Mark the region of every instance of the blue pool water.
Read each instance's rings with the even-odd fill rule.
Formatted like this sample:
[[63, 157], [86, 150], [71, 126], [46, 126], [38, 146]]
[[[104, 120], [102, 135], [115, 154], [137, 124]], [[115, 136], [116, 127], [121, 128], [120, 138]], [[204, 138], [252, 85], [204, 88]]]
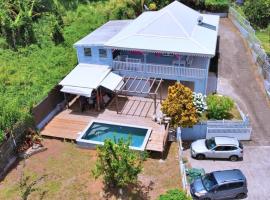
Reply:
[[81, 139], [90, 140], [101, 142], [104, 142], [105, 139], [111, 139], [117, 142], [120, 138], [124, 138], [122, 139], [127, 140], [130, 138], [131, 142], [131, 146], [136, 147], [141, 147], [143, 143], [148, 130], [148, 129], [133, 127], [110, 124], [109, 124], [97, 122], [93, 122], [92, 124], [85, 133]]

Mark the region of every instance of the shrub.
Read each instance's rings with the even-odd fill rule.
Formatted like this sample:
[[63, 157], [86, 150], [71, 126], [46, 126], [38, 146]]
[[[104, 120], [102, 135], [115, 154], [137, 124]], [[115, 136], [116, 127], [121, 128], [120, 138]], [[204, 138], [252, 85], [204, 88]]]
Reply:
[[206, 111], [207, 107], [206, 100], [206, 96], [201, 93], [197, 93], [193, 92], [193, 104], [195, 105], [197, 113], [200, 115], [204, 112]]
[[167, 116], [171, 117], [171, 125], [175, 128], [179, 126], [184, 127], [191, 127], [198, 122], [198, 115], [196, 109], [196, 108], [193, 103], [193, 94], [191, 90], [187, 87], [186, 87], [179, 83], [175, 83], [175, 85], [169, 87], [168, 90], [168, 95], [166, 99], [162, 102], [162, 106], [161, 108], [162, 112], [166, 114]]
[[163, 194], [159, 196], [158, 200], [192, 200], [192, 198], [187, 195], [186, 192], [182, 191], [178, 189], [174, 189], [167, 191], [166, 194]]
[[218, 119], [216, 120], [225, 119], [229, 119], [230, 115], [229, 111], [230, 112], [234, 106], [234, 101], [230, 98], [225, 96], [217, 95], [209, 95], [207, 98], [207, 103], [208, 107], [207, 114], [208, 118], [213, 119]]
[[228, 0], [205, 0], [205, 6], [206, 10], [213, 12], [227, 12], [229, 7], [229, 3]]
[[133, 151], [129, 148], [130, 142], [125, 142], [122, 138], [116, 143], [109, 139], [106, 139], [103, 146], [98, 146], [97, 151], [98, 157], [95, 168], [91, 171], [95, 178], [102, 176], [104, 181], [105, 185], [109, 187], [121, 187], [119, 188], [125, 187], [131, 184], [136, 184], [137, 182], [138, 175], [142, 170], [142, 164], [146, 154]]
[[244, 4], [243, 10], [247, 18], [251, 23], [254, 27], [265, 28], [270, 24], [270, 0], [246, 0]]

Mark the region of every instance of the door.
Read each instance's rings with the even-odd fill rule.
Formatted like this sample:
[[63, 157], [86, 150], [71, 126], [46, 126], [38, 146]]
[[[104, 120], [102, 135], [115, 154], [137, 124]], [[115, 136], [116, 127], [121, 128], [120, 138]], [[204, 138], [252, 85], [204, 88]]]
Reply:
[[225, 149], [226, 149], [225, 146], [218, 146], [216, 147], [211, 150], [211, 158], [227, 158], [227, 153]]
[[231, 196], [229, 188], [229, 184], [227, 183], [228, 184], [224, 184], [217, 187], [213, 192], [212, 199], [218, 200], [230, 198]]

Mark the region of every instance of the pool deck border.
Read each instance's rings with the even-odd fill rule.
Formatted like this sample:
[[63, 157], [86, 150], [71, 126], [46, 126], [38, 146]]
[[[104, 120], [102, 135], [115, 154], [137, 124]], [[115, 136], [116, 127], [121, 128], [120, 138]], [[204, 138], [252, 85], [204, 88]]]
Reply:
[[146, 145], [149, 139], [150, 135], [152, 131], [152, 128], [150, 127], [141, 126], [124, 123], [118, 123], [110, 121], [104, 120], [93, 119], [79, 135], [76, 140], [78, 146], [82, 146], [87, 148], [87, 147], [91, 148], [95, 148], [97, 144], [98, 145], [102, 145], [105, 143], [93, 140], [88, 140], [82, 139], [86, 132], [91, 126], [94, 123], [102, 123], [112, 125], [116, 125], [128, 127], [144, 129], [147, 129], [147, 131], [143, 141], [143, 144], [139, 147], [129, 146], [129, 148], [133, 150], [144, 151], [146, 147]]

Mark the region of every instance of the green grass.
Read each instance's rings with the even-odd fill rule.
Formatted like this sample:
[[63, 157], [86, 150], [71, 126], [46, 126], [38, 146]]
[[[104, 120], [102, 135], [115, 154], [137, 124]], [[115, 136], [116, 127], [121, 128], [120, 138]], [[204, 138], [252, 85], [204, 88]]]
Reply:
[[262, 46], [268, 55], [270, 55], [270, 24], [267, 29], [262, 30], [258, 30], [256, 31], [256, 35], [261, 42], [262, 44]]

